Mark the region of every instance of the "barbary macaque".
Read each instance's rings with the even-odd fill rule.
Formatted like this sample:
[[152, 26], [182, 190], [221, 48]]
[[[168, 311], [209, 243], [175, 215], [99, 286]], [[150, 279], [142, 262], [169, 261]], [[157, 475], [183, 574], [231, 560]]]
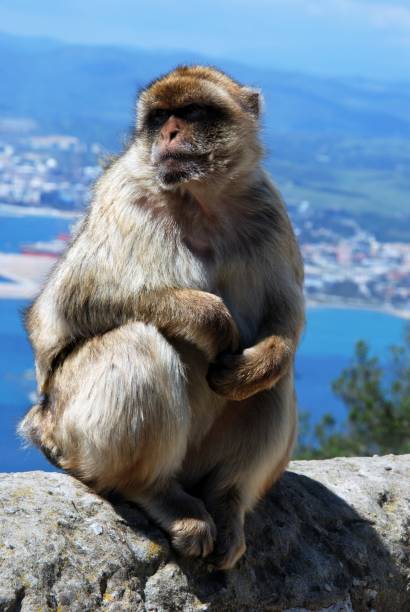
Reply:
[[135, 132], [126, 150], [108, 166], [95, 186], [92, 203], [65, 255], [61, 258], [25, 317], [35, 355], [40, 402], [31, 408], [19, 427], [23, 435], [41, 448], [48, 458], [101, 493], [115, 490], [138, 505], [168, 533], [174, 548], [183, 555], [209, 557], [221, 569], [231, 568], [245, 552], [244, 518], [287, 467], [295, 438], [296, 416], [293, 374], [294, 355], [304, 322], [303, 269], [300, 253], [282, 200], [261, 165], [262, 149], [259, 138], [260, 92], [242, 85], [216, 69], [200, 66], [182, 66], [150, 84], [139, 96]]

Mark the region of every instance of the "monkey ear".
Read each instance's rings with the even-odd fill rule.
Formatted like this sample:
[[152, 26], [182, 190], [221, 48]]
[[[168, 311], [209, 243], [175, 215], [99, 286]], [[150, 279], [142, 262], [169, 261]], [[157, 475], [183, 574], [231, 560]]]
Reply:
[[257, 89], [248, 87], [243, 87], [240, 94], [242, 106], [256, 118], [258, 119], [262, 113], [263, 107], [263, 97], [261, 91]]

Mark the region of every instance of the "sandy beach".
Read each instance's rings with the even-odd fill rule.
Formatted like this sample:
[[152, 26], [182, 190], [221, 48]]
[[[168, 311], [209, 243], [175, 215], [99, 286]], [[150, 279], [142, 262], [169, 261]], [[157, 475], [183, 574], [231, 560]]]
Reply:
[[54, 208], [41, 206], [24, 206], [0, 203], [0, 215], [14, 217], [23, 218], [32, 216], [37, 217], [45, 217], [52, 218], [71, 219], [75, 220], [80, 218], [83, 214], [83, 213], [76, 211], [66, 211]]
[[[43, 281], [56, 261], [57, 257], [45, 255], [0, 253], [0, 276], [4, 278], [5, 282], [0, 281], [0, 299], [31, 299], [37, 294]], [[346, 299], [342, 301], [330, 296], [324, 301], [312, 300], [308, 298], [306, 302], [308, 308], [350, 309], [380, 312], [401, 318], [405, 320], [410, 320], [410, 312], [394, 308], [388, 305], [378, 305], [360, 302]]]
[[40, 286], [49, 271], [55, 262], [57, 258], [43, 255], [35, 255], [8, 253], [0, 253], [0, 274], [7, 282], [0, 282], [0, 299], [29, 299], [34, 297], [38, 292]]

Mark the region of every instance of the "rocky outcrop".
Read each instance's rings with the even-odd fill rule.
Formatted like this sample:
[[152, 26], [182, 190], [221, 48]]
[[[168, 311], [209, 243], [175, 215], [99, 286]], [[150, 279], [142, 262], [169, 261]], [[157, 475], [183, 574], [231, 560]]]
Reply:
[[0, 611], [79, 611], [104, 609], [112, 611], [268, 611], [299, 612], [303, 610], [400, 612], [410, 609], [410, 455], [303, 462], [292, 462], [290, 469], [247, 521], [248, 552], [235, 569], [227, 572], [216, 571], [206, 562], [179, 559], [172, 551], [164, 534], [147, 520], [143, 513], [125, 502], [101, 499], [76, 480], [64, 474], [36, 472], [0, 475]]

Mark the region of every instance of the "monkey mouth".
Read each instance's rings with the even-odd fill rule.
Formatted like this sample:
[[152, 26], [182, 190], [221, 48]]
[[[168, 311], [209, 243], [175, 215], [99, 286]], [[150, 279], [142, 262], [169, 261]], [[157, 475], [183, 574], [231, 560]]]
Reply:
[[166, 185], [170, 185], [191, 180], [202, 174], [201, 167], [202, 156], [183, 152], [165, 152], [159, 156], [156, 164], [158, 168], [160, 179]]
[[184, 151], [178, 150], [180, 151], [166, 151], [162, 153], [157, 157], [156, 161], [158, 164], [162, 164], [187, 163], [197, 161], [201, 158], [201, 155], [190, 152]]

